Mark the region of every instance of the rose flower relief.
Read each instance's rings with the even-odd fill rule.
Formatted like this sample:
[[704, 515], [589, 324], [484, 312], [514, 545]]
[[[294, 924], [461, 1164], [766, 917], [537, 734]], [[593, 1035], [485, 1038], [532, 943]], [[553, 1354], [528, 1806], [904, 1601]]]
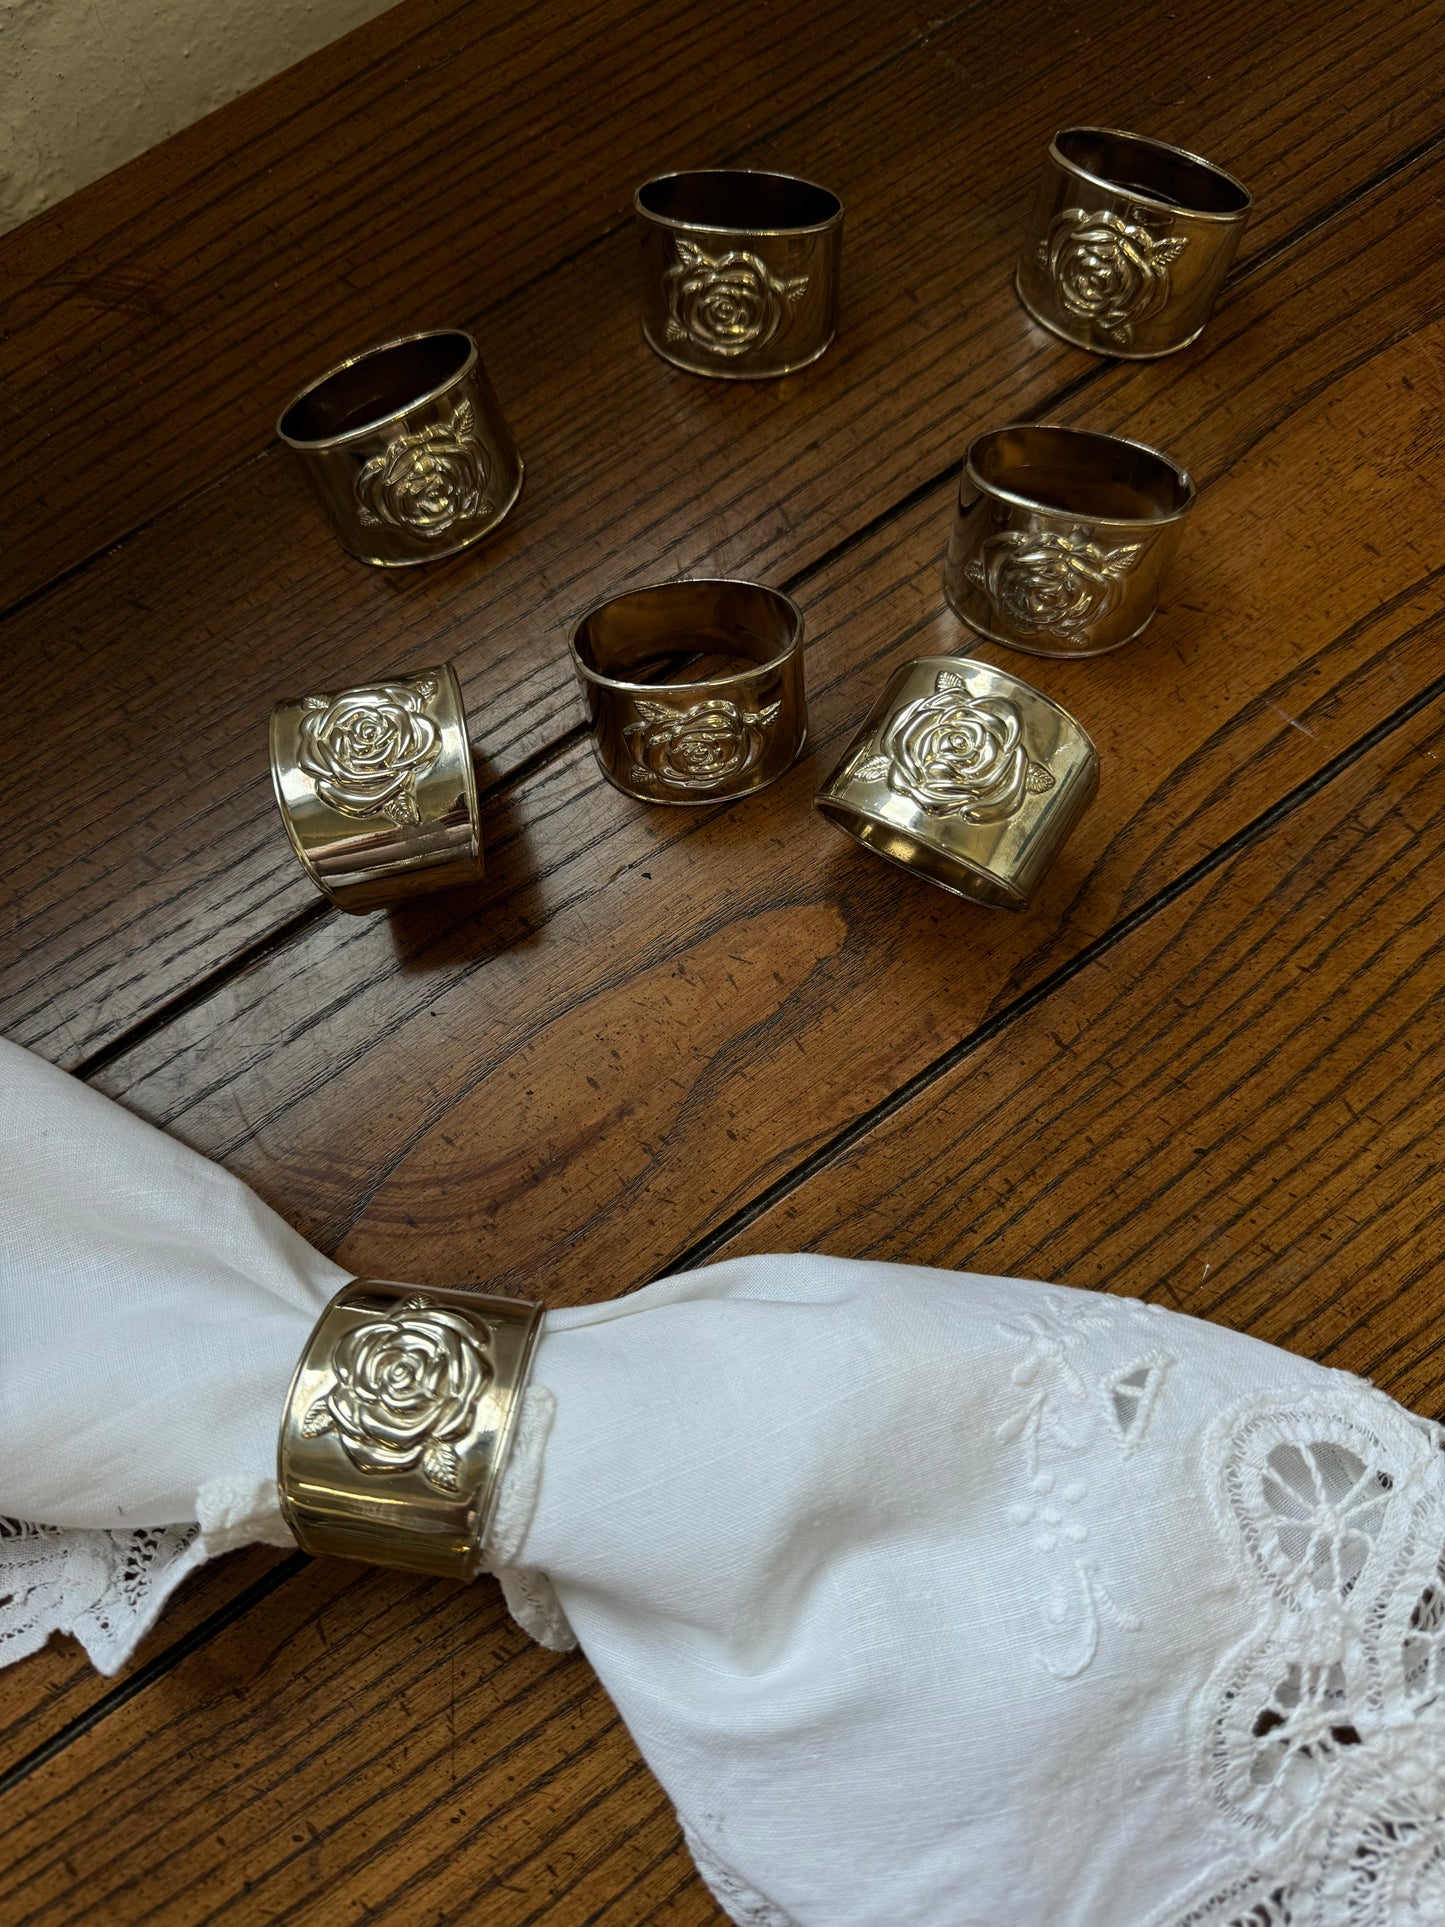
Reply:
[[1147, 224], [1149, 211], [1135, 207], [1122, 214], [1073, 207], [1063, 211], [1054, 219], [1047, 239], [1039, 247], [1039, 259], [1048, 272], [1064, 312], [1075, 320], [1095, 328], [1119, 348], [1129, 347], [1136, 328], [1165, 308], [1171, 293], [1170, 266], [1188, 245], [1187, 237], [1156, 233]]
[[780, 700], [759, 711], [747, 711], [728, 698], [709, 698], [682, 710], [660, 703], [640, 700], [635, 703], [640, 719], [623, 729], [634, 758], [631, 780], [682, 790], [706, 791], [745, 774], [756, 765], [765, 745], [765, 732], [781, 713]]
[[355, 689], [334, 698], [319, 694], [305, 698], [297, 752], [298, 767], [309, 778], [321, 800], [341, 815], [352, 818], [385, 817], [399, 827], [420, 822], [415, 784], [437, 762], [442, 746], [441, 730], [425, 708], [439, 691], [435, 678], [427, 677], [410, 684], [386, 683]]
[[1080, 636], [1113, 611], [1123, 590], [1123, 578], [1133, 570], [1143, 552], [1143, 543], [1120, 544], [1110, 549], [1078, 532], [1033, 528], [998, 532], [988, 538], [963, 573], [983, 590], [1008, 623], [1021, 633], [1052, 634], [1067, 638]]
[[941, 671], [933, 693], [910, 704], [891, 718], [878, 752], [866, 757], [854, 772], [860, 779], [886, 781], [890, 789], [933, 817], [954, 817], [971, 824], [997, 823], [1015, 814], [1028, 795], [1052, 791], [1056, 779], [1046, 765], [1030, 759], [1022, 739], [1022, 721], [1017, 706], [1005, 696], [972, 696], [964, 679], [949, 671]]
[[781, 277], [774, 275], [756, 254], [734, 250], [715, 259], [690, 240], [676, 240], [677, 261], [665, 276], [669, 313], [666, 333], [671, 341], [691, 340], [697, 346], [724, 357], [737, 356], [770, 343], [783, 327], [793, 306], [804, 296], [809, 284], [808, 276]]
[[341, 1339], [330, 1359], [333, 1386], [312, 1404], [301, 1426], [306, 1439], [333, 1433], [352, 1464], [367, 1474], [399, 1473], [417, 1468], [437, 1490], [455, 1493], [459, 1488], [457, 1440], [464, 1438], [474, 1424], [477, 1407], [492, 1378], [493, 1368], [474, 1327], [465, 1318], [435, 1305], [425, 1294], [414, 1294], [388, 1319], [353, 1330]]
[[400, 435], [358, 472], [355, 484], [359, 521], [363, 526], [390, 525], [424, 537], [443, 537], [458, 523], [479, 515], [488, 482], [487, 454], [477, 436], [472, 403], [457, 405], [447, 423], [434, 423], [417, 432]]

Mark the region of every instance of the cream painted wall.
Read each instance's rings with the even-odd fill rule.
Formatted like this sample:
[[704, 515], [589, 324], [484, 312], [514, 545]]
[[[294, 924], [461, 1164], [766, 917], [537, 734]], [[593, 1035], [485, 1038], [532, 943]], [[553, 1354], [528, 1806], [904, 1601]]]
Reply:
[[0, 0], [0, 232], [5, 231], [394, 4], [394, 0]]

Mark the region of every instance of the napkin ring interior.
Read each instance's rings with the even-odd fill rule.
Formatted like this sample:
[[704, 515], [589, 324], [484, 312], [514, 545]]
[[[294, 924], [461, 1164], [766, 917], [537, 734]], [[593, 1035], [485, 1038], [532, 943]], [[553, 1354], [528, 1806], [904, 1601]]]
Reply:
[[1178, 351], [1195, 340], [1207, 322], [1249, 217], [1253, 197], [1240, 181], [1213, 163], [1169, 144], [1117, 130], [1072, 126], [1054, 135], [1015, 277], [1019, 299], [1032, 318], [1073, 345], [1114, 357], [1150, 358]]
[[989, 664], [946, 655], [916, 658], [895, 673], [843, 758], [815, 799], [816, 807], [843, 831], [877, 854], [958, 896], [989, 907], [1024, 909], [1097, 790], [1098, 756], [1090, 737], [1061, 706], [1006, 671]]
[[804, 746], [807, 726], [802, 663], [803, 617], [789, 597], [763, 585], [728, 578], [668, 581], [608, 597], [584, 613], [569, 636], [570, 652], [591, 720], [594, 752], [603, 773], [613, 785], [636, 800], [680, 806], [702, 806], [751, 794], [788, 771]]
[[279, 416], [278, 435], [295, 451], [342, 547], [359, 560], [382, 567], [406, 566], [451, 555], [479, 541], [503, 520], [521, 493], [523, 463], [470, 334], [458, 329], [438, 329], [395, 340], [350, 357], [301, 391]]
[[701, 170], [652, 178], [636, 191], [633, 202], [641, 238], [642, 320], [645, 341], [666, 360], [687, 372], [733, 380], [778, 377], [806, 366], [827, 351], [837, 327], [843, 208], [837, 196], [816, 184], [784, 174], [744, 170]]
[[945, 568], [944, 590], [952, 610], [977, 633], [1012, 648], [1044, 657], [1093, 656], [1119, 647], [1141, 634], [1155, 614], [1159, 589], [1197, 490], [1188, 472], [1158, 450], [1122, 438], [1064, 427], [1019, 424], [980, 435], [966, 453]]
[[278, 1443], [278, 1484], [283, 1515], [301, 1549], [466, 1580], [477, 1572], [498, 1487], [511, 1445], [540, 1325], [541, 1307], [521, 1301], [452, 1290], [420, 1290], [405, 1284], [357, 1279], [342, 1289], [326, 1308], [307, 1342], [288, 1394]]
[[270, 722], [270, 760], [274, 788], [287, 836], [311, 879], [341, 909], [362, 914], [432, 890], [479, 881], [483, 873], [478, 796], [459, 683], [451, 664], [339, 692], [286, 699], [275, 705]]

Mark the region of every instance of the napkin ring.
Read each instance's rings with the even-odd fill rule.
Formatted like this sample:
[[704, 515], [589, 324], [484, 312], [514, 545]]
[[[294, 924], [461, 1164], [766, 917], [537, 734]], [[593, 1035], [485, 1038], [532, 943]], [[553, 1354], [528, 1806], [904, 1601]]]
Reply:
[[649, 345], [669, 363], [692, 373], [733, 380], [782, 376], [810, 364], [825, 352], [836, 333], [843, 211], [839, 198], [819, 185], [787, 175], [746, 169], [679, 172], [651, 179], [635, 192], [634, 205], [641, 236], [643, 334]]
[[672, 580], [608, 597], [584, 613], [569, 636], [569, 649], [591, 720], [594, 754], [611, 784], [637, 800], [679, 806], [703, 806], [753, 793], [787, 772], [803, 748], [807, 730], [802, 658], [803, 618], [795, 603], [781, 592], [742, 579]]
[[966, 453], [945, 568], [944, 589], [953, 611], [977, 633], [1026, 653], [1056, 657], [1096, 655], [1121, 646], [1143, 632], [1155, 614], [1159, 588], [1197, 489], [1189, 473], [1168, 457], [1142, 443], [1066, 427], [1015, 425], [978, 436]]
[[1195, 340], [1206, 324], [1249, 217], [1253, 197], [1238, 179], [1203, 158], [1160, 141], [1110, 129], [1072, 126], [1055, 134], [1015, 277], [1018, 296], [1032, 318], [1073, 345], [1113, 357], [1150, 358], [1178, 351]]
[[274, 788], [287, 836], [312, 880], [341, 909], [362, 914], [422, 893], [479, 880], [483, 873], [478, 797], [459, 684], [450, 662], [435, 668], [339, 692], [286, 699], [275, 705], [270, 722], [270, 760]]
[[300, 392], [281, 414], [277, 433], [296, 453], [343, 549], [364, 562], [387, 568], [447, 557], [478, 541], [502, 521], [518, 498], [523, 481], [523, 463], [470, 334], [458, 329], [438, 329], [395, 340], [348, 358]]
[[843, 758], [815, 799], [815, 806], [843, 831], [871, 850], [954, 894], [990, 907], [1023, 910], [1097, 790], [1098, 756], [1091, 739], [1065, 709], [1014, 676], [990, 664], [946, 655], [916, 658], [894, 674]]
[[278, 1442], [278, 1485], [283, 1516], [302, 1550], [470, 1580], [478, 1569], [491, 1512], [513, 1437], [541, 1320], [541, 1307], [514, 1299], [356, 1279], [331, 1299], [308, 1340], [287, 1395]]

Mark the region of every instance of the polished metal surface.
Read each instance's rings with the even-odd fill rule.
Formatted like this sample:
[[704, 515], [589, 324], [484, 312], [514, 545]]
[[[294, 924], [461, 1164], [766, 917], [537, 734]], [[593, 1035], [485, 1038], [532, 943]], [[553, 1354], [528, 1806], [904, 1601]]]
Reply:
[[524, 465], [469, 333], [443, 328], [391, 341], [346, 360], [303, 390], [284, 410], [277, 425], [280, 436], [296, 452], [343, 548], [362, 561], [385, 567], [406, 566], [451, 555], [478, 541], [503, 520], [521, 492]]
[[697, 807], [750, 794], [776, 779], [792, 765], [806, 741], [802, 615], [790, 598], [762, 585], [728, 578], [668, 581], [605, 598], [579, 618], [568, 644], [591, 720], [594, 752], [605, 777], [626, 794], [645, 802]]
[[303, 1550], [469, 1580], [477, 1568], [500, 1475], [507, 1458], [540, 1324], [541, 1308], [519, 1300], [358, 1279], [342, 1289], [322, 1314], [297, 1365], [283, 1413], [278, 1444], [278, 1484], [283, 1515]]
[[429, 891], [481, 880], [483, 863], [475, 776], [459, 684], [451, 664], [339, 692], [284, 699], [275, 706], [270, 721], [270, 765], [278, 805], [291, 845], [316, 884], [342, 909], [362, 914]]
[[944, 587], [951, 608], [977, 633], [1025, 653], [1055, 657], [1091, 656], [1115, 649], [1142, 633], [1155, 614], [1159, 589], [1196, 491], [1189, 473], [1157, 450], [1121, 438], [1063, 427], [1018, 424], [976, 437], [965, 456], [945, 567]]
[[746, 170], [703, 170], [656, 177], [638, 189], [633, 199], [641, 236], [643, 333], [650, 346], [675, 366], [697, 374], [736, 380], [779, 376], [804, 367], [823, 354], [836, 333], [844, 208], [836, 196], [815, 184], [786, 175]]
[[1016, 273], [1018, 297], [1034, 319], [1075, 345], [1114, 357], [1150, 358], [1174, 352], [1195, 340], [1207, 321], [1249, 216], [1252, 200], [1243, 183], [1205, 159], [1159, 141], [1111, 129], [1072, 126], [1055, 134]]
[[814, 803], [843, 832], [896, 864], [959, 896], [990, 907], [1024, 910], [1097, 789], [1098, 757], [1090, 737], [1061, 706], [1001, 668], [964, 658], [930, 655], [897, 670]]

